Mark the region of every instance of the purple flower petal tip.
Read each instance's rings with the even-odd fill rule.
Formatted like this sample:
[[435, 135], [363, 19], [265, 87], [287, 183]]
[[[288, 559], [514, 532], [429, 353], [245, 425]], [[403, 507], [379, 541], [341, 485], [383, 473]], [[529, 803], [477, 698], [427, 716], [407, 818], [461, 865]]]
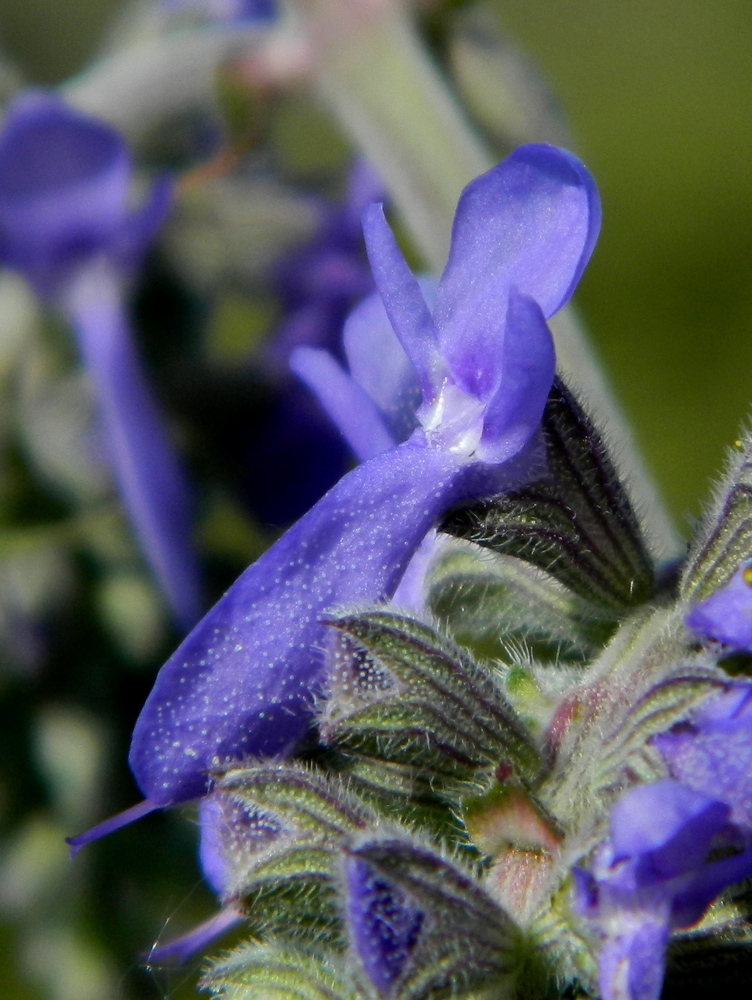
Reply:
[[347, 921], [352, 945], [365, 971], [380, 995], [387, 997], [404, 970], [418, 942], [425, 914], [402, 890], [388, 881], [363, 860], [353, 855], [346, 863], [347, 903]]
[[737, 650], [752, 652], [752, 563], [741, 567], [727, 584], [718, 590], [692, 610], [686, 620], [689, 627], [705, 638], [725, 644]]
[[[489, 375], [500, 368], [499, 359], [505, 349], [504, 327], [511, 288], [537, 303], [546, 320], [568, 301], [592, 253], [600, 227], [600, 204], [595, 183], [582, 163], [566, 151], [545, 145], [521, 146], [495, 168], [470, 183], [461, 196], [455, 218], [449, 257], [440, 283], [434, 319], [439, 330], [442, 351], [456, 380], [469, 392], [491, 393], [497, 385]], [[473, 287], [472, 297], [466, 290]]]
[[299, 347], [290, 355], [290, 367], [315, 393], [327, 413], [335, 424], [340, 429], [358, 460], [364, 461], [393, 447], [395, 442], [370, 395], [340, 367], [338, 363], [329, 352], [319, 349]]
[[165, 964], [182, 964], [195, 954], [203, 951], [218, 938], [230, 930], [244, 919], [243, 912], [229, 906], [223, 908], [213, 916], [190, 931], [174, 940], [163, 945], [155, 945], [144, 958], [146, 967]]
[[81, 834], [66, 838], [66, 842], [70, 847], [70, 859], [72, 860], [81, 848], [86, 845], [110, 834], [142, 818], [150, 813], [162, 808], [161, 805], [150, 800], [146, 799], [98, 824]]

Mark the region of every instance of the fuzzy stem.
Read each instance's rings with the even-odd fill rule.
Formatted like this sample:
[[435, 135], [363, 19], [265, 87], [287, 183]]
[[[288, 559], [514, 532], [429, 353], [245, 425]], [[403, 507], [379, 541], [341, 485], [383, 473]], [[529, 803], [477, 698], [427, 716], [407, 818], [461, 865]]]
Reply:
[[127, 323], [120, 282], [107, 262], [97, 260], [82, 267], [64, 297], [64, 306], [74, 326], [82, 355], [93, 382], [104, 426], [106, 449], [125, 505], [144, 553], [165, 593], [178, 622], [187, 629], [194, 624], [202, 609], [197, 558], [191, 543], [188, 490], [154, 398], [145, 377]]

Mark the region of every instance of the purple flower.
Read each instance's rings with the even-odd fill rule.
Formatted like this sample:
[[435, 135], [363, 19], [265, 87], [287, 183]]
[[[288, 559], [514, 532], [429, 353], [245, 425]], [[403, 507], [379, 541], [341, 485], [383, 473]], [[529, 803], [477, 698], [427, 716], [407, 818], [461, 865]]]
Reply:
[[[383, 450], [347, 475], [246, 572], [198, 625], [162, 669], [134, 730], [130, 762], [141, 788], [151, 803], [166, 805], [206, 793], [212, 769], [246, 756], [291, 753], [308, 731], [323, 668], [324, 614], [339, 606], [382, 600], [392, 595], [409, 560], [430, 528], [451, 505], [497, 494], [522, 483], [540, 470], [540, 449], [536, 434], [554, 373], [553, 345], [545, 320], [568, 300], [593, 248], [601, 218], [595, 185], [583, 165], [569, 154], [548, 146], [527, 146], [465, 188], [457, 210], [450, 254], [432, 314], [377, 205], [365, 213], [366, 241], [377, 285], [392, 325], [416, 373], [423, 399], [414, 415], [419, 426], [403, 444]], [[363, 391], [350, 395], [350, 404], [360, 408], [368, 394]], [[371, 368], [378, 369], [382, 359], [371, 351]], [[368, 416], [379, 417], [374, 403]]]
[[[658, 1000], [663, 979], [666, 946], [672, 930], [693, 926], [722, 889], [752, 874], [752, 844], [749, 833], [730, 822], [730, 808], [723, 802], [705, 796], [670, 779], [630, 789], [612, 808], [609, 839], [599, 849], [592, 872], [574, 868], [575, 908], [595, 923], [603, 942], [599, 959], [599, 983], [603, 1000]], [[717, 860], [711, 859], [713, 850], [718, 850]]]
[[363, 859], [353, 856], [347, 859], [345, 869], [347, 922], [352, 946], [368, 976], [381, 997], [389, 997], [396, 982], [405, 968], [418, 941], [425, 914], [407, 895], [403, 890], [388, 881]]
[[715, 640], [738, 650], [752, 651], [752, 564], [746, 564], [740, 567], [729, 582], [695, 607], [687, 618], [687, 625], [707, 639]]
[[685, 721], [652, 740], [662, 756], [671, 776], [699, 793], [722, 800], [730, 807], [732, 821], [752, 828], [752, 683], [736, 682], [731, 684], [720, 694], [711, 697]]
[[41, 295], [63, 309], [74, 325], [81, 353], [93, 380], [106, 432], [107, 448], [123, 499], [143, 550], [179, 621], [187, 627], [197, 619], [200, 608], [197, 565], [189, 539], [189, 518], [186, 486], [143, 372], [128, 327], [123, 300], [125, 280], [163, 220], [170, 199], [167, 185], [157, 184], [146, 203], [134, 213], [129, 207], [132, 167], [126, 146], [117, 131], [66, 106], [55, 97], [35, 92], [15, 100], [7, 110], [0, 135], [0, 263], [20, 271]]
[[234, 23], [272, 20], [278, 15], [278, 4], [273, 0], [160, 0], [165, 8], [172, 10], [193, 9], [203, 14], [212, 21]]

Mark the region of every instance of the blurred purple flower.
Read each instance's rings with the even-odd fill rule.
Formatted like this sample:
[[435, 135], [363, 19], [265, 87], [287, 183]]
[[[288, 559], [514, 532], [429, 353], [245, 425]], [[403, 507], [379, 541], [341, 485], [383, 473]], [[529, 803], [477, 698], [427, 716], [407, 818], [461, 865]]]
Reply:
[[[511, 489], [540, 471], [541, 451], [536, 433], [554, 374], [554, 347], [545, 320], [568, 300], [594, 246], [601, 217], [593, 179], [573, 156], [549, 146], [527, 146], [467, 187], [458, 204], [449, 259], [439, 286], [433, 316], [377, 205], [365, 213], [366, 241], [376, 281], [391, 322], [417, 374], [423, 400], [416, 413], [420, 425], [405, 443], [381, 452], [347, 475], [246, 572], [198, 625], [162, 669], [134, 730], [130, 762], [142, 790], [152, 803], [166, 805], [206, 793], [211, 769], [251, 754], [267, 756], [292, 752], [309, 728], [324, 659], [318, 655], [326, 629], [321, 616], [338, 605], [385, 599], [393, 593], [409, 560], [430, 528], [450, 506]], [[356, 418], [378, 425], [381, 421], [375, 403], [365, 412], [367, 394], [352, 379], [350, 400]], [[378, 370], [383, 359], [371, 350], [371, 365]]]
[[240, 430], [242, 495], [255, 515], [271, 525], [288, 525], [300, 517], [340, 479], [352, 462], [350, 448], [316, 401], [290, 373], [289, 356], [300, 346], [325, 348], [342, 357], [342, 327], [347, 315], [357, 301], [373, 290], [373, 280], [363, 247], [360, 217], [364, 208], [383, 193], [381, 181], [367, 164], [359, 160], [352, 168], [345, 197], [341, 203], [321, 203], [321, 222], [313, 238], [284, 256], [272, 271], [271, 286], [278, 296], [283, 316], [260, 359], [260, 374], [269, 384], [270, 402], [255, 423], [252, 436]]
[[266, 369], [281, 375], [287, 374], [290, 353], [299, 346], [323, 348], [333, 351], [340, 358], [342, 353], [341, 338], [342, 326], [353, 305], [374, 289], [374, 280], [363, 250], [361, 220], [362, 212], [373, 202], [383, 197], [383, 183], [366, 161], [359, 160], [352, 166], [343, 202], [321, 203], [321, 223], [310, 240], [285, 255], [272, 271], [272, 285], [279, 296], [283, 317], [268, 345], [264, 357]]
[[[693, 926], [722, 889], [752, 874], [752, 844], [749, 831], [730, 823], [730, 809], [725, 803], [692, 790], [670, 779], [630, 789], [612, 808], [609, 839], [600, 847], [591, 871], [574, 868], [575, 906], [579, 913], [593, 921], [603, 941], [599, 959], [599, 982], [602, 1000], [658, 1000], [663, 980], [666, 946], [672, 930]], [[710, 853], [719, 850], [715, 860]]]
[[108, 451], [123, 499], [145, 556], [166, 594], [176, 618], [186, 627], [194, 622], [201, 609], [196, 559], [189, 539], [190, 524], [186, 486], [140, 364], [126, 318], [123, 298], [125, 281], [165, 217], [169, 202], [169, 187], [164, 183], [155, 184], [145, 204], [135, 212], [128, 208], [133, 165], [121, 136], [107, 125], [75, 111], [53, 96], [34, 92], [16, 99], [7, 110], [0, 135], [0, 263], [21, 272], [41, 296], [64, 309], [76, 332], [80, 351], [93, 381], [105, 427]]
[[213, 22], [225, 22], [234, 23], [243, 22], [266, 21], [275, 18], [279, 12], [278, 3], [274, 0], [161, 0], [162, 6], [170, 10], [192, 9], [197, 11]]
[[740, 567], [729, 582], [695, 607], [687, 618], [687, 625], [707, 639], [718, 641], [735, 649], [752, 652], [752, 564], [746, 564]]

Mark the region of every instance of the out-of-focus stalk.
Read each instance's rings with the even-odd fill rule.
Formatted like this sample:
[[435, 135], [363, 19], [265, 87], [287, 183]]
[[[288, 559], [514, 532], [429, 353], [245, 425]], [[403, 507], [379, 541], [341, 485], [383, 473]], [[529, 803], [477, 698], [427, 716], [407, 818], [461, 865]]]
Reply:
[[382, 175], [391, 196], [427, 263], [436, 271], [443, 267], [448, 249], [451, 224], [460, 191], [471, 178], [488, 170], [493, 160], [423, 46], [402, 4], [387, 0], [294, 0], [292, 6], [301, 13], [304, 32], [313, 44], [315, 77], [326, 101], [351, 136]]
[[143, 40], [111, 52], [62, 87], [62, 96], [77, 108], [100, 118], [122, 131], [129, 139], [155, 125], [163, 118], [180, 110], [211, 103], [216, 70], [224, 63], [268, 44], [270, 36], [284, 29], [260, 25], [235, 26], [231, 28], [202, 28], [175, 31]]

